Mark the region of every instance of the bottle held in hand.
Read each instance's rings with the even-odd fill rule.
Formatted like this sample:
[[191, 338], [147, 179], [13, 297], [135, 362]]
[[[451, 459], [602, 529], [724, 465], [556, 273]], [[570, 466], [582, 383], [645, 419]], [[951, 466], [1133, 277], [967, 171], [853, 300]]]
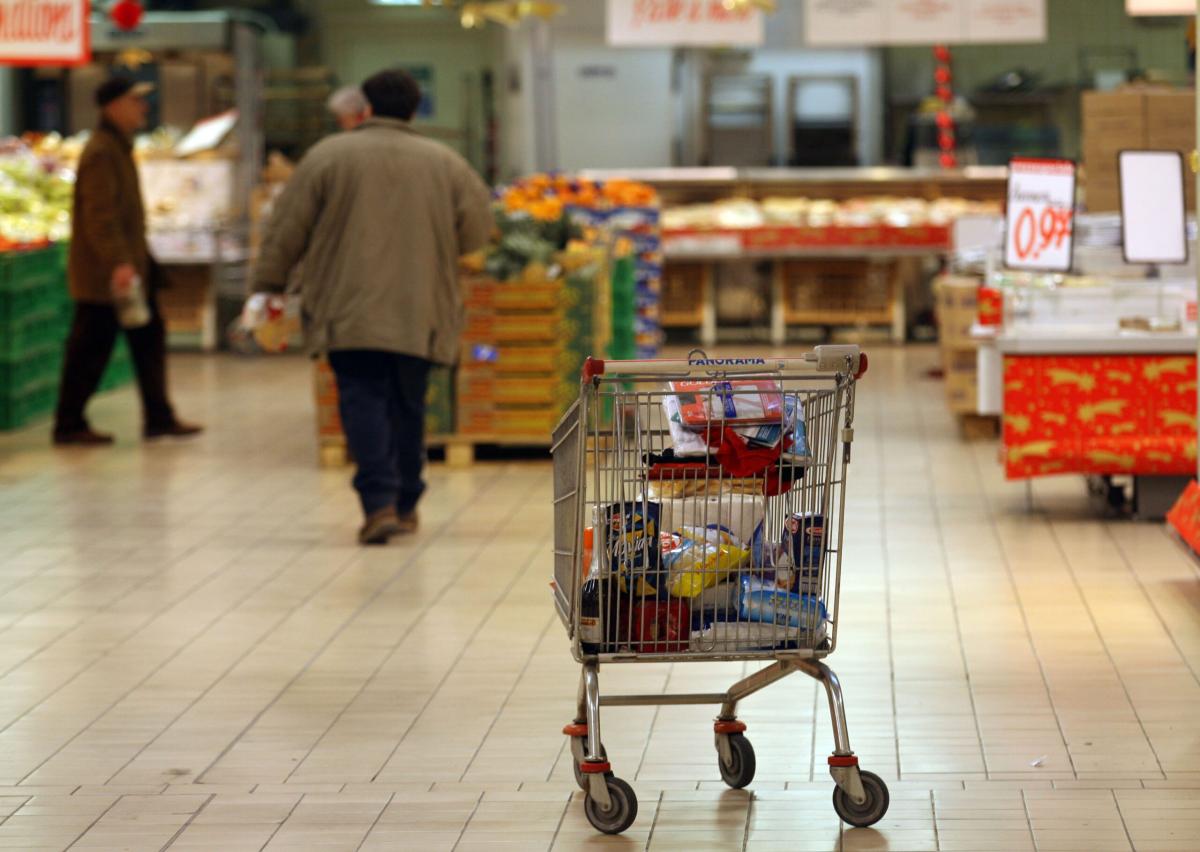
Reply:
[[143, 327], [149, 324], [151, 318], [142, 279], [140, 275], [135, 274], [122, 283], [114, 281], [113, 287], [114, 303], [120, 325], [126, 329], [134, 329]]

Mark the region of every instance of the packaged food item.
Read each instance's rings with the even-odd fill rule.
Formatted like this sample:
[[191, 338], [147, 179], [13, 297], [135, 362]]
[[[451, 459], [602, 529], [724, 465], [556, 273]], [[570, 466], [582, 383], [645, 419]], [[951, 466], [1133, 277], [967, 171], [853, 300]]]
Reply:
[[677, 653], [688, 649], [691, 631], [691, 610], [685, 602], [676, 601], [648, 601], [637, 604], [633, 611], [633, 630], [631, 640], [632, 650], [639, 653]]
[[764, 623], [715, 621], [705, 629], [692, 632], [689, 643], [690, 650], [701, 652], [731, 652], [778, 649], [789, 644], [796, 645], [796, 632], [780, 625]]
[[776, 382], [768, 380], [687, 381], [672, 381], [669, 386], [678, 399], [681, 421], [685, 427], [703, 430], [715, 423], [761, 423], [782, 422], [785, 412], [783, 397]]
[[667, 593], [671, 598], [694, 598], [707, 588], [714, 586], [732, 572], [738, 569], [749, 558], [749, 551], [726, 529], [717, 526], [705, 527], [686, 527], [664, 543], [669, 549], [663, 548], [662, 563], [667, 576]]
[[605, 543], [606, 563], [610, 572], [620, 578], [623, 589], [631, 590], [638, 595], [654, 595], [662, 581], [659, 576], [661, 569], [661, 549], [659, 539], [660, 504], [649, 501], [634, 501], [614, 504], [605, 509], [606, 539]]
[[[762, 493], [762, 482], [754, 480], [746, 480], [754, 485], [751, 493], [740, 493], [726, 488], [717, 494], [705, 494], [698, 490], [695, 495], [674, 499], [660, 499], [662, 530], [680, 530], [686, 527], [700, 527], [719, 526], [728, 530], [741, 542], [750, 542], [757, 528], [764, 522], [766, 514], [766, 499]], [[721, 486], [738, 480], [721, 480]], [[717, 483], [713, 481], [712, 486], [717, 488]]]
[[825, 520], [822, 514], [814, 512], [792, 513], [785, 522], [782, 537], [783, 552], [797, 572], [798, 584], [796, 590], [804, 594], [819, 594], [821, 589], [822, 570], [825, 551]]
[[774, 580], [768, 581], [748, 575], [741, 578], [742, 590], [738, 614], [742, 621], [774, 624], [802, 632], [813, 632], [820, 628], [828, 619], [827, 611], [819, 598], [790, 591], [785, 587], [781, 588]]
[[683, 423], [678, 396], [668, 394], [663, 397], [662, 402], [675, 454], [680, 457], [702, 457], [708, 455], [710, 451], [709, 445], [702, 435], [685, 427]]

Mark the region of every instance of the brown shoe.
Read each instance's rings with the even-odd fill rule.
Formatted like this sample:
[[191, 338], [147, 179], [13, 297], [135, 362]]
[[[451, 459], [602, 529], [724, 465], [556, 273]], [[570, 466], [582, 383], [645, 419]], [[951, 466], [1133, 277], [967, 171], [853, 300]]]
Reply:
[[359, 543], [365, 545], [385, 545], [395, 535], [399, 534], [402, 530], [400, 520], [393, 508], [385, 508], [368, 516], [358, 535]]
[[164, 437], [189, 437], [197, 435], [203, 432], [203, 427], [195, 424], [190, 424], [180, 421], [175, 421], [167, 426], [148, 426], [144, 428], [143, 435], [146, 440], [153, 440]]
[[97, 432], [89, 428], [67, 432], [55, 431], [52, 436], [53, 444], [57, 446], [107, 446], [115, 443], [112, 435]]
[[419, 521], [417, 512], [413, 510], [408, 512], [398, 514], [397, 519], [399, 526], [399, 534], [412, 534], [417, 532], [419, 527]]

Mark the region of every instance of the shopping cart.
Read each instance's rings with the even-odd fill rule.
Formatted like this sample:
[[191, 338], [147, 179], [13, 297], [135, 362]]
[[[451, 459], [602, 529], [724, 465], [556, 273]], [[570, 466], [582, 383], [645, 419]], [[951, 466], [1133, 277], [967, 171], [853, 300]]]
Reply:
[[[695, 351], [687, 360], [588, 361], [581, 393], [554, 432], [555, 600], [582, 669], [575, 718], [566, 728], [587, 818], [601, 833], [620, 834], [637, 819], [637, 798], [629, 784], [613, 775], [601, 736], [601, 706], [719, 704], [714, 730], [720, 776], [732, 789], [747, 787], [755, 775], [756, 756], [737, 714], [738, 702], [794, 672], [803, 672], [825, 685], [836, 747], [829, 760], [835, 812], [848, 824], [864, 828], [881, 820], [890, 804], [887, 787], [877, 775], [861, 770], [850, 746], [839, 680], [822, 659], [836, 650], [846, 475], [851, 453], [856, 380], [866, 371], [867, 359], [857, 346], [821, 346], [800, 358], [710, 359]], [[764, 660], [770, 664], [722, 692], [708, 694], [600, 695], [599, 670], [604, 663]]]

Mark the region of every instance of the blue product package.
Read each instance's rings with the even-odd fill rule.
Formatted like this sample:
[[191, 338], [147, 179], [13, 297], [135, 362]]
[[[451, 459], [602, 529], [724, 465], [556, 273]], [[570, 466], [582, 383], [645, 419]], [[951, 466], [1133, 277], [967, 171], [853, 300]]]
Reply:
[[828, 620], [828, 613], [823, 603], [815, 597], [781, 589], [754, 576], [743, 576], [739, 613], [739, 617], [745, 621], [772, 624], [804, 630], [817, 630]]
[[636, 501], [623, 504], [613, 504], [605, 510], [607, 529], [606, 549], [612, 574], [620, 577], [623, 582], [636, 581], [635, 594], [655, 594], [661, 585], [661, 551], [659, 535], [660, 504]]
[[822, 514], [814, 512], [792, 514], [785, 522], [782, 538], [783, 549], [796, 571], [799, 591], [813, 592], [819, 587], [825, 551], [825, 520]]

